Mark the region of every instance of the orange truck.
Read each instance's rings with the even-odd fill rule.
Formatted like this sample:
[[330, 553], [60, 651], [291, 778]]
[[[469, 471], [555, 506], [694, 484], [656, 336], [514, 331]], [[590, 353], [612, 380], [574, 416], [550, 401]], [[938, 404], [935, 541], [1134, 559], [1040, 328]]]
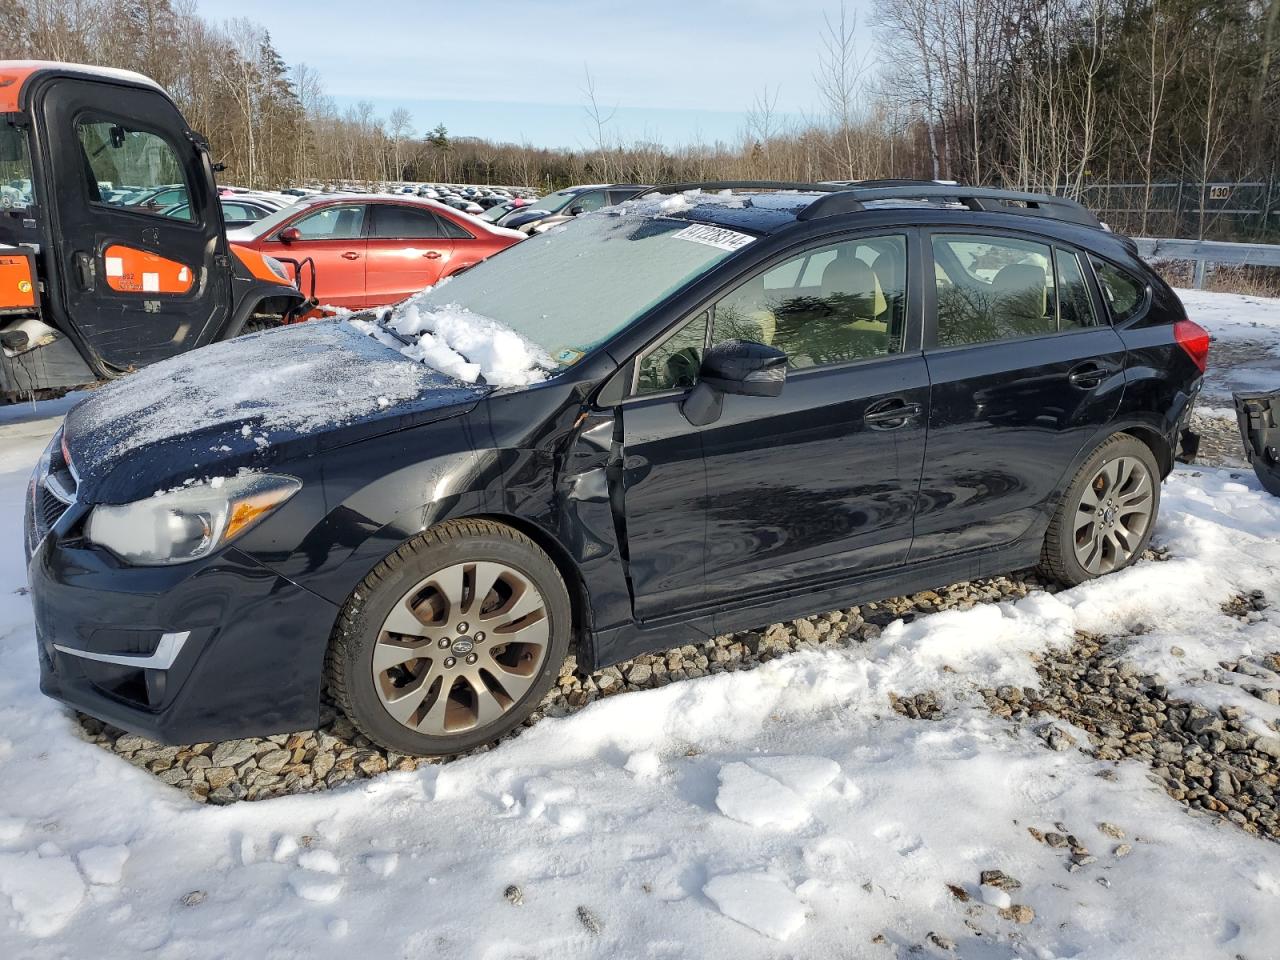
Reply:
[[[228, 242], [207, 140], [189, 127], [172, 99], [151, 79], [127, 71], [43, 61], [0, 61], [0, 400], [39, 396], [119, 376], [157, 360], [246, 332], [298, 320], [314, 305], [293, 278], [306, 275], [307, 263], [289, 263]], [[157, 204], [157, 195], [175, 202]]]

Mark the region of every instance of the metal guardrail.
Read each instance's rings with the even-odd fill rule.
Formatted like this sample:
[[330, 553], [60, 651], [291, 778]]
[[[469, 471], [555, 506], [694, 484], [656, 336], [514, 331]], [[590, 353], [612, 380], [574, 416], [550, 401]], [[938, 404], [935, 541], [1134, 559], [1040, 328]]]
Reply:
[[1194, 262], [1193, 285], [1194, 289], [1203, 289], [1206, 276], [1206, 264], [1253, 265], [1280, 267], [1280, 245], [1157, 238], [1134, 238], [1140, 255], [1146, 260], [1179, 260]]

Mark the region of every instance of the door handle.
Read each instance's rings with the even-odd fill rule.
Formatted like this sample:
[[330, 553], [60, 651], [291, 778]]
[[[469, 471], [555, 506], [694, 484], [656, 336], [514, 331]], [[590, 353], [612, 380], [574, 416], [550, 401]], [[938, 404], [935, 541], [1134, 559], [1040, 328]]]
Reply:
[[423, 257], [429, 259], [440, 259], [442, 255], [437, 251], [428, 251], [423, 254]]
[[96, 288], [96, 261], [93, 253], [76, 252], [74, 256], [79, 281], [82, 289], [87, 292], [94, 292]]
[[885, 430], [901, 428], [920, 415], [922, 409], [919, 403], [903, 401], [897, 397], [873, 405], [864, 413], [863, 422], [872, 429]]
[[1072, 385], [1082, 389], [1092, 389], [1098, 386], [1110, 375], [1114, 372], [1116, 368], [1090, 361], [1079, 365], [1071, 370], [1068, 376], [1068, 380]]
[[353, 261], [359, 259], [360, 255], [358, 253], [349, 251], [341, 254], [342, 258], [344, 259]]

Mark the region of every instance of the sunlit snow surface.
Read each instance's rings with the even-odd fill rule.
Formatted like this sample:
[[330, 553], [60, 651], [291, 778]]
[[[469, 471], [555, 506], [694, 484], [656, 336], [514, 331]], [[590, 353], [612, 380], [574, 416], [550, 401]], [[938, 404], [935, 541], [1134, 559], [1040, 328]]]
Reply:
[[[388, 310], [378, 322], [353, 316], [348, 320], [356, 328], [407, 357], [465, 383], [475, 383], [481, 376], [487, 385], [498, 387], [521, 386], [543, 381], [554, 364], [546, 351], [498, 321], [478, 315], [456, 303], [429, 308], [423, 300], [433, 288], [427, 289]], [[407, 345], [388, 333], [387, 327], [410, 341]]]
[[[926, 941], [932, 931], [949, 938], [964, 958], [1265, 958], [1280, 940], [1280, 846], [1191, 815], [1148, 781], [1141, 763], [1121, 763], [1115, 782], [1094, 775], [1107, 766], [1076, 751], [1051, 752], [1031, 733], [990, 715], [974, 688], [1037, 682], [1029, 655], [1069, 643], [1075, 629], [1120, 635], [1146, 628], [1124, 656], [1201, 696], [1200, 672], [1222, 660], [1280, 649], [1280, 630], [1272, 619], [1249, 625], [1221, 614], [1219, 604], [1236, 591], [1258, 589], [1280, 596], [1280, 506], [1246, 471], [1179, 468], [1166, 484], [1157, 539], [1173, 556], [1067, 592], [921, 617], [857, 648], [796, 654], [754, 669], [608, 698], [562, 720], [547, 719], [491, 752], [314, 795], [220, 808], [197, 805], [142, 770], [77, 738], [69, 714], [39, 694], [30, 598], [22, 594], [21, 509], [28, 473], [66, 405], [0, 409], [0, 957], [201, 960], [226, 957], [677, 958], [696, 960], [944, 955]], [[980, 903], [979, 871], [997, 868], [1022, 882], [1011, 901], [1034, 908], [1035, 922], [1019, 927]], [[1064, 823], [1100, 860], [1070, 873], [1064, 856], [1026, 833]], [[944, 715], [936, 722], [910, 721], [891, 712], [887, 695], [936, 690]], [[1116, 859], [1099, 822], [1122, 827], [1134, 852]], [[578, 917], [580, 905], [600, 921], [593, 934]], [[521, 907], [502, 897], [512, 883], [524, 892]], [[1241, 305], [1274, 319], [1279, 304]], [[1275, 710], [1254, 699], [1257, 720]], [[947, 883], [973, 898], [961, 904]]]

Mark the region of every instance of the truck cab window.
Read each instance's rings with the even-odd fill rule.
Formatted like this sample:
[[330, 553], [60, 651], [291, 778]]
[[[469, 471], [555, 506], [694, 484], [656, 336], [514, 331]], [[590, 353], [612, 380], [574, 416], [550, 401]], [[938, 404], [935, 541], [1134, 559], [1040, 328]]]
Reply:
[[192, 214], [181, 165], [171, 145], [163, 138], [147, 131], [135, 130], [109, 120], [81, 120], [76, 127], [83, 153], [90, 200], [134, 212], [191, 221]]
[[32, 200], [32, 172], [26, 137], [18, 128], [6, 123], [0, 123], [0, 210], [20, 209], [30, 207]]

